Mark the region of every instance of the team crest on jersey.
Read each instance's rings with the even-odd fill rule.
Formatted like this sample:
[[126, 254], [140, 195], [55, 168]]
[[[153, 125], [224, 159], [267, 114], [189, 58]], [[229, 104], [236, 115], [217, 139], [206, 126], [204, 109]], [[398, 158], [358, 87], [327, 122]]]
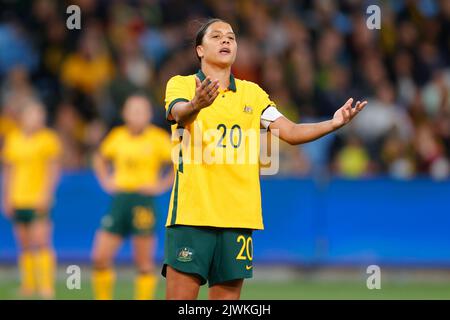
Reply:
[[253, 112], [253, 108], [249, 106], [246, 105], [243, 110], [244, 113], [252, 114]]
[[186, 247], [183, 247], [178, 250], [177, 256], [177, 260], [181, 262], [188, 262], [192, 261], [194, 253], [194, 250], [190, 248]]

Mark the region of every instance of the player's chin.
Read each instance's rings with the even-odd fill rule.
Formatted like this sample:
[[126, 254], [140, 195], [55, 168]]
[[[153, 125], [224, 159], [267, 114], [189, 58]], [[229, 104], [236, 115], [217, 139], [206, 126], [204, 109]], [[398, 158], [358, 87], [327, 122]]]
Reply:
[[223, 67], [229, 67], [233, 64], [235, 59], [234, 58], [231, 54], [227, 55], [221, 55], [217, 56], [215, 60], [215, 64], [220, 66]]

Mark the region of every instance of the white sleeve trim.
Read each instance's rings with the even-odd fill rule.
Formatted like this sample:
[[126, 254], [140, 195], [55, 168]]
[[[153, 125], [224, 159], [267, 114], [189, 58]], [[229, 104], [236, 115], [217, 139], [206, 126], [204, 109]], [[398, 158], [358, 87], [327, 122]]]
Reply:
[[269, 106], [262, 112], [260, 121], [262, 126], [267, 129], [272, 122], [283, 116], [278, 110], [277, 108], [273, 106]]

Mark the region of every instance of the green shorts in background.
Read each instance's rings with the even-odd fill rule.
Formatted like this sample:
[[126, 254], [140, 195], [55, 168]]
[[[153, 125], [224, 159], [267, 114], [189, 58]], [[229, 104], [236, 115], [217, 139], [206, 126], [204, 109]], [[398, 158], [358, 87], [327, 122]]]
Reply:
[[23, 224], [30, 224], [38, 219], [48, 219], [49, 217], [48, 213], [43, 213], [39, 212], [35, 209], [16, 209], [14, 210], [13, 221], [14, 223]]
[[252, 266], [253, 252], [252, 229], [218, 228], [189, 226], [181, 225], [166, 227], [164, 265], [162, 270], [162, 274], [165, 278], [167, 265], [181, 272], [195, 275], [200, 278], [202, 286], [208, 281], [210, 287], [225, 282], [238, 279], [251, 278], [253, 274], [253, 264]]
[[154, 205], [152, 197], [136, 193], [117, 193], [113, 198], [110, 209], [108, 214], [104, 216], [101, 222], [101, 226], [103, 230], [125, 237], [132, 235], [153, 235], [156, 218], [154, 211]]

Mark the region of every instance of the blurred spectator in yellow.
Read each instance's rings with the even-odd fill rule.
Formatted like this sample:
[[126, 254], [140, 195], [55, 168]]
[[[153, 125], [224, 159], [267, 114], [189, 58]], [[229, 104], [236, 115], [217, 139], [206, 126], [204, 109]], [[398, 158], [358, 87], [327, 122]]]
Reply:
[[369, 173], [370, 162], [370, 158], [367, 152], [361, 142], [355, 135], [349, 135], [347, 143], [337, 154], [336, 161], [335, 165], [337, 174], [343, 177], [350, 178], [359, 178], [365, 176]]
[[114, 67], [110, 56], [104, 43], [105, 37], [98, 27], [90, 26], [81, 37], [78, 50], [74, 53], [70, 54], [63, 63], [61, 71], [61, 81], [70, 88], [76, 89], [85, 94], [90, 95], [95, 93], [109, 83], [114, 74]]

